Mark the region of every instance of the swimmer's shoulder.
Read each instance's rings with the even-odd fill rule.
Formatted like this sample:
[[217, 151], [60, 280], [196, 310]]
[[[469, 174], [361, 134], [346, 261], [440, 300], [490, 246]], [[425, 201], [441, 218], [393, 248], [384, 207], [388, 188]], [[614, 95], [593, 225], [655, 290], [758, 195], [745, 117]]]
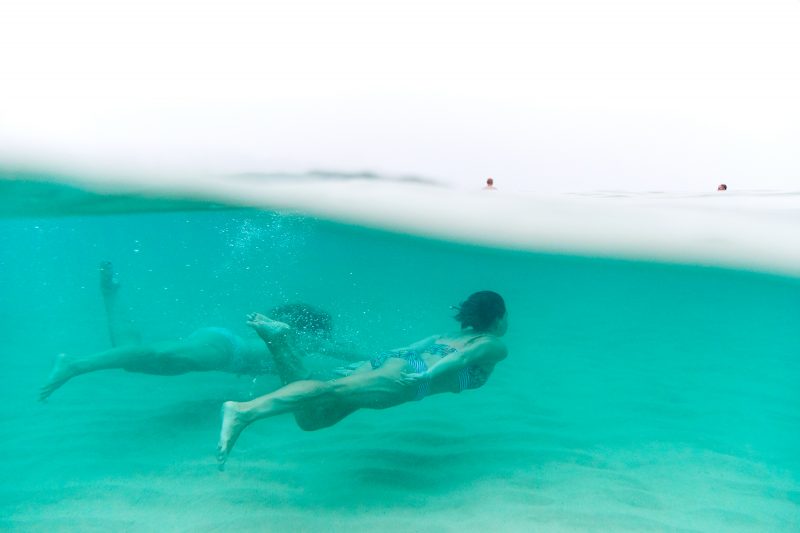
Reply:
[[465, 343], [465, 348], [473, 349], [481, 352], [487, 357], [496, 362], [500, 361], [506, 358], [508, 354], [508, 350], [504, 341], [495, 335], [491, 334], [482, 334], [474, 337]]

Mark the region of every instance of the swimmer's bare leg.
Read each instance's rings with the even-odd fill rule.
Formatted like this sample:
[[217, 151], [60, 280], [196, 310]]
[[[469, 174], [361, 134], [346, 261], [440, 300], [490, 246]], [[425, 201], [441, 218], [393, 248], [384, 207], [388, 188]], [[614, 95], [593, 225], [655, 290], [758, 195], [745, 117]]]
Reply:
[[[218, 469], [223, 470], [228, 456], [242, 431], [252, 422], [311, 406], [331, 393], [333, 387], [330, 383], [316, 380], [301, 380], [282, 387], [276, 391], [247, 402], [226, 401], [222, 407], [222, 421], [217, 450]], [[340, 420], [356, 409], [346, 408], [342, 412], [336, 414], [335, 421]], [[324, 427], [331, 424], [325, 424], [318, 427]]]
[[177, 375], [194, 371], [202, 371], [221, 370], [219, 361], [226, 358], [215, 344], [188, 339], [175, 341], [165, 341], [148, 344], [136, 344], [117, 347], [101, 352], [84, 356], [73, 356], [61, 353], [57, 356], [52, 370], [45, 385], [40, 388], [39, 399], [44, 400], [71, 379], [80, 375], [102, 370], [121, 369], [131, 372], [155, 375]]
[[118, 347], [99, 353], [87, 356], [72, 356], [64, 353], [57, 355], [47, 382], [39, 390], [39, 400], [45, 400], [54, 392], [74, 377], [87, 373], [109, 369], [121, 369], [132, 367], [144, 360], [152, 359], [155, 352], [152, 348], [139, 345], [127, 345], [129, 346]]
[[279, 375], [284, 385], [300, 380], [310, 379], [310, 372], [305, 368], [301, 358], [304, 354], [298, 349], [294, 340], [294, 332], [288, 324], [274, 320], [258, 313], [253, 313], [248, 316], [247, 324], [252, 327], [265, 343], [273, 357]]
[[222, 421], [217, 452], [218, 462], [221, 470], [241, 432], [252, 422], [286, 413], [294, 413], [298, 426], [305, 431], [313, 431], [332, 426], [360, 408], [383, 408], [403, 403], [408, 400], [407, 386], [398, 382], [397, 378], [407, 363], [398, 359], [387, 363], [379, 371], [368, 371], [340, 379], [327, 381], [313, 380], [299, 380], [267, 394], [246, 402], [227, 401], [222, 405]]
[[113, 347], [129, 344], [136, 344], [141, 343], [141, 335], [134, 329], [132, 320], [128, 316], [124, 307], [119, 302], [120, 282], [111, 262], [105, 261], [100, 263], [99, 272], [99, 277], [101, 293], [103, 297], [111, 342]]

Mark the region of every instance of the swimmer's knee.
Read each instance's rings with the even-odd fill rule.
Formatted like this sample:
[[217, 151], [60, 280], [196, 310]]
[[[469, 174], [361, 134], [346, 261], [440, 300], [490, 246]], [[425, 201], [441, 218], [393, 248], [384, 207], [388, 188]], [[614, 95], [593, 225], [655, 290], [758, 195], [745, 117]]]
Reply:
[[299, 428], [303, 431], [309, 432], [318, 430], [327, 427], [318, 423], [307, 420], [297, 418], [296, 422]]
[[319, 430], [332, 425], [332, 423], [317, 416], [313, 416], [300, 414], [296, 414], [295, 419], [298, 426], [302, 431], [310, 432]]
[[334, 425], [350, 414], [354, 410], [350, 409], [339, 408], [337, 409], [328, 409], [321, 412], [317, 411], [296, 412], [294, 417], [299, 428], [304, 431], [315, 431], [329, 427]]

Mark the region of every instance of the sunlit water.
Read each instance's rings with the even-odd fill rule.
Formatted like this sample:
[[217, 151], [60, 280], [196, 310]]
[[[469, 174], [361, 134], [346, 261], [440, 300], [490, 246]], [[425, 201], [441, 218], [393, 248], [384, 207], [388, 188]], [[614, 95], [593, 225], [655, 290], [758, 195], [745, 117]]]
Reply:
[[[664, 531], [792, 531], [800, 524], [800, 287], [797, 279], [734, 270], [508, 251], [404, 236], [265, 211], [231, 209], [143, 213], [140, 201], [129, 209], [117, 202], [109, 215], [56, 216], [15, 216], [0, 220], [0, 408], [3, 460], [0, 464], [0, 528], [25, 530], [444, 531]], [[333, 314], [337, 337], [357, 343], [366, 353], [401, 345], [456, 326], [450, 308], [475, 290], [493, 289], [505, 296], [510, 314], [509, 355], [482, 390], [430, 398], [384, 411], [360, 411], [329, 430], [302, 433], [288, 416], [259, 422], [243, 433], [224, 473], [217, 472], [214, 457], [221, 401], [264, 394], [279, 385], [275, 377], [240, 377], [219, 373], [163, 377], [104, 371], [75, 378], [42, 404], [35, 399], [57, 352], [87, 354], [109, 348], [107, 325], [98, 286], [98, 263], [111, 260], [120, 274], [124, 299], [146, 341], [182, 337], [203, 326], [222, 326], [250, 336], [243, 316], [286, 302], [310, 302]]]

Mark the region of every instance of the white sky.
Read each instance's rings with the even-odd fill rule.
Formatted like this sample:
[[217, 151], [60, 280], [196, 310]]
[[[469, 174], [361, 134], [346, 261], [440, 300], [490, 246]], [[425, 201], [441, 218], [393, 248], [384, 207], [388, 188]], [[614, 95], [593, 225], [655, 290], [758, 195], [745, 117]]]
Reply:
[[619, 189], [685, 191], [710, 190], [723, 181], [738, 189], [775, 188], [800, 190], [800, 0], [583, 0], [503, 1], [475, 0], [321, 1], [123, 0], [81, 1], [3, 0], [0, 4], [0, 160], [116, 166], [150, 172], [168, 170], [219, 173], [320, 169], [423, 175], [465, 187], [478, 187], [491, 174], [501, 189], [535, 191]]

